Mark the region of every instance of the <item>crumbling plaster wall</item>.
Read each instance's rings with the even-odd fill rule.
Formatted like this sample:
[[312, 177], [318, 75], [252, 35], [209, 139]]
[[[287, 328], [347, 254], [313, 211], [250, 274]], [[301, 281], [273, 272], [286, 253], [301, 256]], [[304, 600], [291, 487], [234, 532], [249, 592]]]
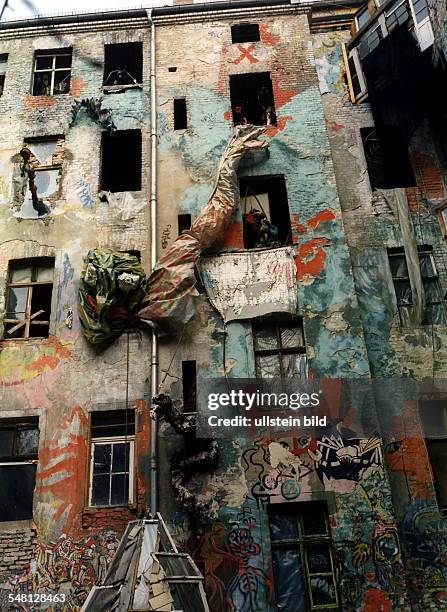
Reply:
[[[211, 193], [217, 164], [231, 133], [232, 125], [228, 75], [268, 71], [272, 74], [278, 125], [268, 127], [269, 157], [253, 167], [241, 166], [241, 175], [285, 174], [297, 264], [299, 314], [303, 315], [310, 369], [317, 375], [336, 377], [366, 377], [370, 373], [333, 169], [307, 20], [302, 16], [251, 19], [260, 22], [261, 42], [231, 45], [230, 22], [217, 22], [162, 27], [157, 36], [157, 79], [159, 135], [159, 248], [162, 252], [176, 236], [178, 213], [190, 213], [194, 218]], [[161, 507], [176, 538], [194, 552], [195, 558], [204, 564], [210, 605], [217, 610], [274, 610], [270, 556], [270, 539], [266, 509], [268, 503], [327, 499], [337, 552], [337, 565], [343, 577], [340, 592], [345, 609], [374, 610], [401, 601], [400, 557], [386, 472], [380, 459], [380, 442], [377, 455], [360, 475], [332, 479], [331, 473], [318, 475], [318, 468], [308, 451], [316, 441], [284, 435], [281, 440], [273, 434], [264, 439], [221, 441], [219, 467], [208, 475], [196, 476], [189, 485], [198, 496], [211, 503], [211, 524], [190, 534], [186, 514], [175, 505], [168, 480], [161, 478]], [[250, 322], [231, 323], [225, 328], [203, 296], [196, 315], [179, 338], [160, 341], [162, 391], [168, 391], [181, 404], [181, 360], [196, 359], [199, 379], [224, 375], [224, 366], [231, 377], [250, 377], [255, 374]], [[163, 424], [160, 444], [161, 464], [165, 465], [180, 442], [169, 427]], [[175, 132], [173, 128], [173, 98], [187, 98], [188, 129]], [[241, 210], [223, 240], [223, 249], [243, 249]], [[390, 540], [396, 544], [392, 557], [381, 575], [374, 546], [380, 547]], [[356, 430], [362, 407], [353, 407], [351, 426]], [[284, 455], [279, 463], [272, 459], [273, 443]], [[244, 580], [250, 580], [251, 592], [244, 592]], [[359, 550], [363, 550], [360, 573], [357, 559]]]
[[[402, 327], [399, 322], [393, 284], [386, 249], [404, 245], [396, 213], [388, 203], [394, 199], [393, 189], [387, 192], [371, 191], [359, 128], [375, 125], [368, 103], [353, 105], [349, 100], [344, 74], [341, 43], [349, 40], [349, 33], [314, 34], [313, 41], [320, 80], [323, 107], [331, 145], [338, 190], [354, 274], [372, 375], [376, 377], [446, 378], [446, 357], [447, 327], [442, 325], [411, 327]], [[445, 591], [446, 576], [441, 551], [445, 549], [447, 536], [445, 525], [439, 516], [428, 457], [415, 404], [394, 402], [388, 405], [382, 396], [382, 430], [386, 436], [394, 426], [402, 433], [397, 439], [389, 440], [385, 447], [395, 515], [398, 522], [407, 574], [407, 587], [414, 609], [437, 609]], [[413, 136], [410, 146], [410, 156], [418, 186], [406, 190], [418, 244], [432, 245], [434, 258], [439, 273], [443, 296], [446, 290], [447, 253], [436, 209], [445, 196], [446, 170], [442, 165], [430, 125], [423, 123]], [[416, 433], [404, 435], [406, 428], [412, 424]]]
[[[144, 46], [144, 81], [142, 89], [133, 89], [121, 94], [105, 96], [103, 106], [111, 109], [117, 129], [142, 129], [142, 190], [132, 194], [138, 203], [147, 201], [147, 182], [145, 169], [148, 164], [149, 70], [148, 31], [130, 27], [98, 32], [7, 39], [7, 33], [0, 38], [0, 52], [9, 53], [4, 95], [0, 99], [0, 129], [3, 136], [0, 154], [0, 320], [4, 318], [8, 263], [12, 259], [47, 256], [56, 258], [51, 313], [50, 335], [47, 339], [9, 340], [0, 342], [1, 418], [38, 415], [40, 431], [39, 459], [34, 500], [34, 524], [24, 521], [4, 529], [0, 526], [0, 546], [7, 542], [8, 568], [1, 566], [0, 583], [0, 608], [7, 610], [6, 599], [12, 588], [33, 592], [64, 592], [67, 596], [67, 609], [78, 609], [94, 582], [103, 577], [125, 525], [144, 506], [148, 484], [147, 461], [150, 432], [150, 420], [147, 403], [149, 362], [141, 357], [149, 354], [149, 335], [129, 335], [129, 400], [137, 408], [136, 447], [137, 500], [133, 508], [87, 509], [89, 444], [89, 411], [125, 408], [127, 336], [123, 336], [103, 351], [97, 352], [83, 339], [76, 311], [78, 283], [84, 254], [96, 246], [141, 251], [143, 266], [148, 266], [148, 224], [146, 207], [128, 221], [122, 221], [119, 210], [98, 200], [101, 128], [84, 115], [70, 128], [71, 104], [76, 99], [102, 96], [104, 43], [142, 41]], [[62, 170], [60, 196], [50, 215], [42, 219], [22, 220], [15, 218], [11, 207], [13, 167], [25, 137], [65, 135], [65, 158]], [[70, 95], [52, 96], [30, 96], [34, 50], [61, 48], [74, 47]], [[70, 307], [73, 311], [73, 324], [70, 330], [65, 321]], [[33, 548], [22, 544], [31, 540], [37, 544]]]

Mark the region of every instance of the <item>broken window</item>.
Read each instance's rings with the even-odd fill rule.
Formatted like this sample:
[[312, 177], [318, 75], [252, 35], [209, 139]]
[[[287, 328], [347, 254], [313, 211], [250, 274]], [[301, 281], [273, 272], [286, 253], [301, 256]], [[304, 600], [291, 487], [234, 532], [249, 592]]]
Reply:
[[89, 502], [91, 506], [106, 506], [125, 505], [133, 502], [134, 496], [134, 452], [135, 410], [116, 410], [91, 413], [91, 455], [90, 478], [90, 491]]
[[189, 230], [191, 227], [192, 218], [191, 220], [191, 214], [179, 214], [178, 217], [178, 235], [180, 235], [184, 232], [182, 231]]
[[72, 49], [69, 48], [35, 51], [32, 93], [32, 95], [53, 95], [68, 94], [70, 89], [72, 58]]
[[334, 553], [330, 534], [327, 507], [325, 502], [305, 502], [296, 504], [271, 504], [269, 508], [269, 516], [274, 582], [277, 609], [286, 610], [302, 610], [339, 609], [334, 566]]
[[254, 73], [235, 75], [230, 75], [230, 93], [234, 125], [244, 124], [261, 125], [276, 125], [276, 118], [274, 98], [271, 76], [268, 71], [263, 73]]
[[21, 169], [25, 181], [22, 205], [18, 216], [22, 218], [37, 218], [47, 214], [51, 211], [51, 205], [55, 205], [60, 193], [60, 179], [64, 157], [64, 136], [54, 136], [42, 138], [27, 138], [20, 152], [22, 160]]
[[416, 182], [409, 158], [407, 144], [399, 127], [393, 126], [383, 126], [379, 129], [373, 128], [360, 128], [367, 166], [371, 189], [389, 189], [415, 186]]
[[111, 89], [139, 85], [143, 82], [143, 46], [141, 42], [133, 42], [131, 43], [106, 44], [104, 52], [104, 76], [103, 83], [104, 87]]
[[4, 53], [6, 54], [0, 54], [0, 96], [3, 96], [5, 78], [6, 74], [6, 69], [8, 57], [8, 54]]
[[9, 265], [9, 275], [6, 300], [5, 331], [4, 339], [20, 338], [25, 339], [29, 338], [48, 337], [49, 333], [54, 266], [54, 258], [40, 258], [32, 260], [27, 259], [11, 261]]
[[[419, 247], [419, 261], [425, 298], [425, 315], [422, 325], [437, 324], [446, 324], [445, 308], [438, 276], [433, 257], [432, 252], [430, 247]], [[394, 286], [401, 325], [410, 319], [405, 311], [413, 306], [413, 299], [406, 258], [404, 248], [388, 249], [388, 254], [391, 272]]]
[[111, 133], [107, 132], [102, 133], [101, 178], [100, 190], [113, 192], [136, 191], [141, 191], [142, 153], [142, 145], [141, 130], [118, 130]]
[[307, 378], [307, 358], [302, 319], [289, 323], [253, 322], [253, 334], [256, 372], [257, 378], [288, 378], [292, 377]]
[[447, 459], [447, 400], [427, 400], [420, 403], [419, 410], [424, 433], [427, 450], [431, 466], [433, 478], [433, 482], [439, 507], [444, 513], [447, 513], [447, 475], [446, 471]]
[[260, 41], [260, 29], [258, 24], [243, 23], [231, 26], [232, 44], [236, 43], [255, 42]]
[[37, 417], [28, 419], [0, 420], [0, 521], [11, 521], [33, 519], [33, 501], [38, 455], [39, 436], [38, 421]]
[[283, 246], [292, 243], [292, 234], [285, 179], [283, 175], [270, 176], [244, 177], [240, 179], [239, 184], [244, 231], [244, 242], [245, 248], [267, 247]]
[[180, 98], [178, 99], [174, 99], [174, 130], [187, 129], [187, 107], [185, 98]]
[[183, 410], [185, 413], [196, 412], [197, 408], [197, 383], [196, 360], [190, 360], [188, 361], [182, 361], [182, 372], [183, 394]]
[[360, 60], [358, 54], [357, 47], [348, 52], [345, 44], [342, 42], [342, 52], [345, 66], [346, 82], [348, 87], [350, 98], [352, 103], [358, 102], [365, 98], [367, 93], [366, 82], [363, 73]]

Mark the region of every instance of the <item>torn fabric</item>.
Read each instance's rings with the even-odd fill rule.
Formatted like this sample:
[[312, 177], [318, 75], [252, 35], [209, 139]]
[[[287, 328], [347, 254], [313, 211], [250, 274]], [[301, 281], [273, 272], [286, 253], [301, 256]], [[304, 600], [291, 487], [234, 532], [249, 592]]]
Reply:
[[224, 253], [217, 256], [201, 258], [198, 265], [202, 281], [211, 303], [220, 314], [225, 323], [231, 321], [252, 318], [272, 313], [288, 313], [295, 314], [297, 310], [297, 296], [296, 269], [292, 246], [261, 251], [248, 251], [233, 253]]
[[141, 304], [145, 291], [146, 277], [143, 269], [136, 256], [121, 252], [115, 252], [108, 249], [95, 249], [90, 251], [85, 258], [80, 282], [78, 312], [85, 338], [92, 344], [96, 345], [112, 339], [118, 336], [135, 321], [136, 314]]
[[148, 280], [147, 291], [139, 316], [156, 329], [158, 333], [172, 333], [180, 330], [194, 315], [194, 299], [198, 295], [195, 289], [196, 280], [195, 273], [195, 265], [201, 253], [221, 240], [239, 203], [239, 194], [237, 172], [240, 161], [248, 151], [267, 148], [267, 142], [258, 139], [264, 132], [264, 128], [249, 126], [240, 126], [231, 140], [221, 160], [216, 183], [212, 196], [192, 225], [191, 229], [179, 236], [157, 263]]

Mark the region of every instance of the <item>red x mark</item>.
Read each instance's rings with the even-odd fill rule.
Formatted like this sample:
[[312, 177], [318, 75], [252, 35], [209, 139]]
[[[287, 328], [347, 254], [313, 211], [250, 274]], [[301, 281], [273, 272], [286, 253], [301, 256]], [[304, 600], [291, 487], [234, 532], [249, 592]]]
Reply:
[[242, 45], [238, 44], [237, 46], [241, 53], [240, 57], [234, 61], [235, 64], [239, 64], [242, 60], [246, 58], [247, 59], [253, 64], [258, 62], [259, 60], [255, 57], [251, 53], [255, 47], [255, 44], [250, 45], [249, 47], [245, 48]]

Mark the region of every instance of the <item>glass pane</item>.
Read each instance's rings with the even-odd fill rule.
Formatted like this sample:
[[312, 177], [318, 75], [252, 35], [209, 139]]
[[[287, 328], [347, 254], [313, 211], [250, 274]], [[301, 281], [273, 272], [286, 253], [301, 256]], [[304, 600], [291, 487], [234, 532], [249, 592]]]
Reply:
[[109, 475], [94, 475], [92, 485], [92, 496], [91, 503], [93, 506], [98, 505], [109, 505], [109, 490], [110, 484]]
[[295, 348], [304, 346], [304, 341], [303, 334], [301, 326], [297, 327], [281, 328], [281, 338], [282, 348]]
[[99, 474], [110, 473], [111, 459], [111, 444], [95, 444], [94, 449], [94, 465], [93, 470], [94, 474]]
[[46, 56], [42, 57], [38, 56], [37, 58], [36, 56], [36, 69], [38, 70], [47, 69], [51, 69], [53, 64], [53, 56]]
[[18, 429], [17, 433], [16, 450], [16, 454], [19, 456], [26, 456], [35, 455], [37, 459], [39, 440], [39, 431], [36, 427], [31, 429]]
[[278, 355], [272, 355], [270, 356], [257, 356], [256, 361], [256, 370], [258, 378], [269, 378], [280, 377], [280, 364]]
[[445, 314], [445, 310], [442, 303], [437, 304], [426, 305], [426, 313], [425, 320], [427, 324], [445, 324], [446, 320]]
[[116, 474], [112, 476], [112, 485], [111, 500], [111, 504], [124, 504], [128, 502], [129, 484], [129, 478], [128, 474]]
[[54, 88], [53, 92], [55, 95], [60, 94], [64, 94], [69, 93], [70, 87], [70, 82], [71, 72], [69, 71], [62, 70], [54, 73]]
[[397, 304], [401, 306], [410, 305], [412, 304], [412, 292], [410, 282], [406, 280], [395, 280], [394, 285], [396, 294]]
[[0, 466], [0, 522], [5, 521], [13, 521], [31, 519], [33, 515], [32, 507], [35, 484], [36, 464], [26, 464], [22, 465]]
[[50, 95], [51, 83], [51, 72], [37, 72], [34, 74], [33, 91], [33, 95]]
[[296, 516], [292, 514], [280, 513], [270, 515], [270, 531], [272, 540], [298, 539], [298, 529]]
[[423, 285], [424, 287], [426, 303], [438, 302], [442, 299], [439, 290], [438, 279], [436, 278], [431, 280], [425, 279]]
[[325, 573], [332, 572], [329, 546], [324, 544], [319, 544], [306, 547], [306, 554], [309, 573]]
[[27, 283], [31, 282], [32, 278], [32, 270], [31, 266], [27, 265], [16, 265], [11, 269], [10, 278], [10, 284], [23, 283]]
[[325, 512], [318, 508], [311, 508], [302, 514], [302, 522], [303, 532], [305, 536], [327, 534], [327, 529], [326, 516]]
[[129, 472], [129, 455], [130, 443], [114, 443], [113, 446], [113, 451], [112, 472]]
[[39, 282], [43, 282], [47, 281], [51, 283], [52, 283], [53, 279], [54, 271], [54, 267], [51, 263], [47, 265], [39, 266], [37, 270], [37, 276], [36, 280]]
[[290, 355], [283, 355], [282, 360], [283, 363], [284, 377], [288, 378], [291, 377], [307, 378], [307, 358], [306, 354], [294, 354]]
[[272, 559], [276, 599], [276, 609], [282, 612], [301, 612], [308, 609], [305, 593], [305, 589], [300, 555], [298, 550], [287, 550], [279, 549], [277, 550], [272, 550]]
[[66, 55], [62, 55], [56, 56], [56, 68], [70, 68], [72, 63], [72, 57], [71, 53]]
[[389, 257], [391, 272], [393, 277], [401, 277], [408, 278], [408, 272], [406, 260], [405, 256], [403, 255], [394, 255]]
[[35, 317], [35, 321], [48, 321], [50, 318], [52, 292], [52, 285], [36, 285], [32, 288], [31, 311], [31, 316], [42, 310], [43, 312]]
[[25, 316], [26, 306], [28, 294], [28, 287], [22, 287], [18, 288], [9, 288], [8, 295], [7, 309], [6, 318], [24, 320]]
[[5, 429], [0, 431], [0, 458], [12, 457], [13, 453], [14, 433], [14, 429]]
[[423, 254], [419, 256], [421, 273], [423, 277], [432, 276], [436, 276], [436, 272], [434, 268], [431, 256], [427, 254]]
[[276, 350], [278, 345], [277, 344], [277, 331], [275, 326], [268, 326], [261, 328], [255, 328], [254, 333], [255, 346], [255, 350]]
[[317, 606], [327, 605], [336, 603], [336, 594], [333, 576], [316, 576], [310, 578], [311, 590], [312, 605]]
[[371, 16], [368, 10], [366, 9], [359, 12], [356, 16], [356, 18], [358, 23], [358, 27], [359, 29], [364, 25], [370, 20]]

